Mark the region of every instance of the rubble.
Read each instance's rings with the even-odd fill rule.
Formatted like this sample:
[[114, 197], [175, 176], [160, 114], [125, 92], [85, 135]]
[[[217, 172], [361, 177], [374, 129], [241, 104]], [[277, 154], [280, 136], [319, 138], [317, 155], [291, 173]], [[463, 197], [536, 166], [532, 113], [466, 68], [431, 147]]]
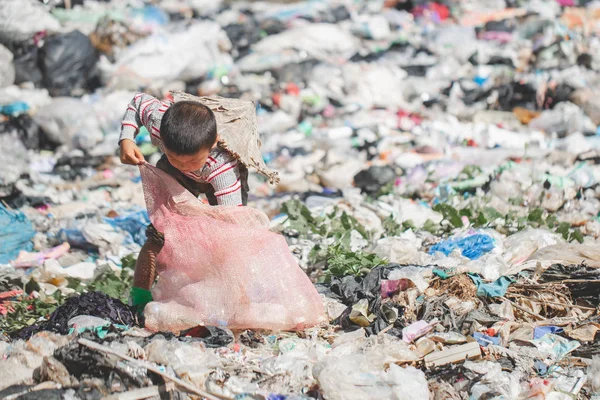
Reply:
[[[3, 0], [0, 5], [0, 295], [0, 398], [97, 398], [366, 399], [584, 399], [600, 397], [600, 269], [600, 165], [598, 23], [600, 7], [591, 1], [332, 1], [266, 2], [87, 0]], [[269, 227], [302, 267], [302, 282], [317, 289], [328, 321], [310, 329], [287, 331], [196, 325], [197, 310], [183, 298], [189, 319], [181, 322], [175, 314], [143, 313], [127, 304], [136, 258], [150, 222], [138, 168], [120, 164], [116, 155], [121, 118], [131, 97], [140, 90], [161, 98], [242, 98], [246, 115], [256, 112], [263, 160], [244, 154], [245, 161], [263, 172], [250, 174], [250, 206], [266, 213]], [[150, 164], [161, 156], [144, 129], [135, 140]], [[181, 289], [180, 277], [171, 274], [162, 281]], [[224, 111], [219, 115], [233, 125], [243, 123]], [[266, 308], [261, 315], [265, 321], [281, 314]], [[265, 278], [279, 267], [265, 262]], [[223, 290], [220, 299], [233, 298], [236, 292]]]

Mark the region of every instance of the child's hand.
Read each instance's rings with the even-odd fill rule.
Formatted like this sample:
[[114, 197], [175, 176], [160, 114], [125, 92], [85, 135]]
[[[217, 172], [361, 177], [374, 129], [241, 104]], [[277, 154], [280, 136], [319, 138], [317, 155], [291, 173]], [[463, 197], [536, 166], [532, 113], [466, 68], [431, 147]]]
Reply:
[[143, 154], [133, 141], [128, 139], [125, 139], [120, 142], [120, 159], [123, 164], [136, 165], [143, 164], [145, 160]]

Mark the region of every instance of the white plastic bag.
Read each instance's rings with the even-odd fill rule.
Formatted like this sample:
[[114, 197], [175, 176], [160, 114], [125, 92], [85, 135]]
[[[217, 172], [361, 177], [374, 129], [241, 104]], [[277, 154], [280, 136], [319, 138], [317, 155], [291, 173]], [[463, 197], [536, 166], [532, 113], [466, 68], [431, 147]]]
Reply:
[[41, 3], [35, 0], [2, 0], [0, 3], [0, 42], [5, 43], [17, 43], [26, 41], [33, 38], [33, 35], [37, 32], [43, 31], [56, 32], [60, 30], [60, 24], [45, 8]]
[[63, 97], [53, 98], [51, 103], [39, 109], [35, 114], [33, 118], [40, 126], [51, 141], [61, 145], [64, 144], [70, 147], [85, 150], [91, 149], [103, 139], [103, 135], [101, 130], [93, 108], [89, 105], [76, 98]]
[[104, 79], [110, 87], [134, 90], [141, 86], [147, 86], [161, 82], [167, 83], [176, 80], [182, 80], [186, 81], [200, 78], [215, 67], [230, 67], [233, 63], [231, 56], [227, 52], [232, 45], [225, 33], [217, 23], [209, 21], [202, 21], [194, 24], [184, 31], [164, 34], [155, 34], [137, 42], [123, 51], [119, 56], [115, 64], [110, 64], [104, 57], [99, 64]]

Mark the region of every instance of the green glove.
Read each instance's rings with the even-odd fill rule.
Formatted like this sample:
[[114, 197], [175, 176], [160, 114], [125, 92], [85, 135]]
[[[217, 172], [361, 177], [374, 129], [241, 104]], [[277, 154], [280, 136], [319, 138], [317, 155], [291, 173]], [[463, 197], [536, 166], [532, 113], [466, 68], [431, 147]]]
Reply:
[[148, 290], [136, 287], [132, 287], [130, 291], [129, 301], [129, 305], [135, 307], [140, 311], [142, 311], [146, 305], [153, 300], [151, 292]]

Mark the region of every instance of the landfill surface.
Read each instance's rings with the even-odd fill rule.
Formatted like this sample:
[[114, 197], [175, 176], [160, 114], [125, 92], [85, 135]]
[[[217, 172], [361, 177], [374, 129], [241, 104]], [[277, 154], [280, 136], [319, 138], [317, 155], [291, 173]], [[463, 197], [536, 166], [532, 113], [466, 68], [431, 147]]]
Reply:
[[[2, 0], [0, 12], [0, 399], [141, 399], [145, 398], [274, 399], [600, 399], [600, 185], [600, 2], [583, 0], [345, 1], [268, 2], [93, 0]], [[135, 261], [149, 225], [138, 168], [120, 164], [117, 152], [121, 118], [134, 93], [142, 91], [164, 99], [171, 90], [255, 101], [265, 166], [278, 172], [281, 182], [273, 186], [261, 174], [250, 174], [250, 206], [264, 211], [322, 297], [329, 323], [294, 333], [205, 326], [174, 333], [145, 330], [143, 316], [127, 305]], [[161, 157], [146, 131], [135, 138], [150, 164]]]

